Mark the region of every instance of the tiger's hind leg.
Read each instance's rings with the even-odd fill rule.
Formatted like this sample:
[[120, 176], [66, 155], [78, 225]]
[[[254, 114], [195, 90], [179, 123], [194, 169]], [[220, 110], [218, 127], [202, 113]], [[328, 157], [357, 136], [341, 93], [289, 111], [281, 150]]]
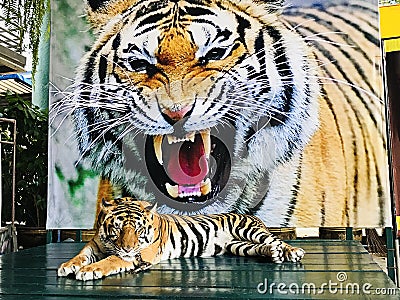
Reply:
[[274, 262], [279, 263], [286, 261], [297, 262], [301, 260], [306, 252], [303, 249], [291, 246], [270, 233], [270, 232], [261, 220], [255, 216], [250, 216], [246, 215], [246, 222], [240, 222], [232, 233], [234, 240], [227, 244], [227, 250], [233, 254], [243, 256], [266, 256], [271, 257]]
[[298, 262], [303, 258], [305, 252], [302, 248], [293, 247], [282, 241], [276, 238], [273, 242], [269, 243], [255, 243], [247, 241], [234, 240], [226, 245], [226, 250], [230, 253], [241, 256], [263, 256], [270, 257], [274, 263], [281, 263], [285, 261]]

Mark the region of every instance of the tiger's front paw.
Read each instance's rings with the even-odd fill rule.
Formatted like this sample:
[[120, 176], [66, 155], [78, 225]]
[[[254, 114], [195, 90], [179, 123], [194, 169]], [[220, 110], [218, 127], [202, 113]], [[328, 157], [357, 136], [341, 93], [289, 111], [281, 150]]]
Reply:
[[59, 277], [63, 277], [67, 276], [71, 274], [76, 274], [84, 265], [84, 261], [77, 259], [73, 259], [67, 262], [63, 263], [62, 263], [58, 269], [57, 273]]
[[85, 281], [90, 280], [100, 279], [106, 275], [103, 269], [99, 267], [94, 267], [90, 265], [87, 266], [82, 268], [76, 273], [76, 279], [79, 280]]

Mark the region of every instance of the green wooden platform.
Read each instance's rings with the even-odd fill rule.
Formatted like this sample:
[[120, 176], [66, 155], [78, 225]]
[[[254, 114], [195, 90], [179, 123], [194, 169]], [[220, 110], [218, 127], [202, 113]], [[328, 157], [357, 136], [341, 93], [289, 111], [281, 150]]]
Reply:
[[[84, 243], [55, 243], [1, 256], [0, 257], [0, 299], [81, 299], [85, 298], [118, 299], [170, 298], [174, 297], [191, 298], [222, 298], [230, 299], [237, 298], [250, 299], [254, 298], [267, 299], [400, 299], [400, 294], [395, 285], [373, 260], [371, 256], [358, 241], [321, 240], [296, 240], [289, 243], [304, 248], [307, 252], [302, 264], [298, 265], [287, 263], [277, 265], [258, 258], [249, 258], [230, 256], [206, 258], [176, 259], [163, 262], [140, 274], [131, 274], [115, 275], [98, 281], [80, 282], [70, 278], [57, 278], [56, 272], [58, 265], [75, 255], [82, 247]], [[385, 291], [385, 296], [376, 295]], [[369, 293], [363, 293], [363, 286]]]

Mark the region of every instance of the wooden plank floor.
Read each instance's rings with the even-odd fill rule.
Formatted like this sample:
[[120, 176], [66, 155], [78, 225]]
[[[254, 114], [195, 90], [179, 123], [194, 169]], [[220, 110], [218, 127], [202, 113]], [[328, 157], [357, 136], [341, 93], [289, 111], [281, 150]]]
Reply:
[[[56, 272], [58, 265], [75, 255], [82, 247], [84, 243], [56, 243], [29, 249], [15, 253], [0, 256], [0, 299], [81, 299], [86, 298], [115, 299], [174, 298], [211, 298], [230, 299], [237, 298], [250, 299], [254, 298], [273, 299], [400, 299], [400, 294], [394, 284], [373, 260], [370, 254], [356, 241], [297, 240], [289, 242], [293, 245], [303, 247], [307, 252], [302, 264], [285, 263], [280, 265], [271, 263], [263, 259], [226, 256], [207, 258], [176, 259], [163, 262], [142, 273], [115, 275], [101, 280], [81, 282], [71, 278], [57, 278]], [[378, 292], [392, 295], [379, 296]], [[362, 292], [363, 286], [367, 293]]]

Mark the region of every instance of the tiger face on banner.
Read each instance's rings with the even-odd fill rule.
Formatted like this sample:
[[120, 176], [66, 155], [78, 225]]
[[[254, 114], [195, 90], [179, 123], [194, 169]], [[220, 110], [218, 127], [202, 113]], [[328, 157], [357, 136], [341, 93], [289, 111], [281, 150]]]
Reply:
[[[79, 181], [83, 202], [127, 196], [158, 203], [160, 212], [186, 214], [232, 212], [256, 214], [269, 226], [384, 226], [389, 220], [389, 206], [384, 111], [381, 95], [380, 58], [377, 7], [365, 1], [323, 1], [311, 6], [285, 5], [284, 1], [238, 0], [143, 0], [90, 0], [86, 7], [87, 17], [95, 34], [95, 40], [81, 60], [72, 85], [55, 97], [52, 109], [55, 153], [66, 151], [72, 156], [59, 134], [70, 118], [72, 129], [71, 136], [79, 150], [74, 159], [74, 169], [94, 172], [91, 184], [87, 184], [72, 172], [71, 179], [64, 179], [70, 166], [53, 156], [54, 175], [52, 181], [53, 197], [63, 200], [49, 200], [49, 227], [59, 227], [53, 220], [64, 211], [57, 202], [77, 203], [69, 184]], [[63, 189], [62, 185], [70, 187], [60, 196], [57, 189]]]

